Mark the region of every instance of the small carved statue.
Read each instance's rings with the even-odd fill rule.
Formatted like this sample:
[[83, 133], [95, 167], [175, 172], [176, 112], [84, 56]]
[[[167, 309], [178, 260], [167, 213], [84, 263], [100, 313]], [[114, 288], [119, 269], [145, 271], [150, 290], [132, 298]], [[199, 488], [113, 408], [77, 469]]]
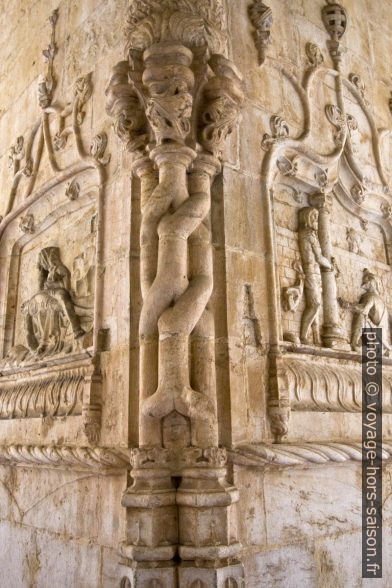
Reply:
[[294, 312], [298, 309], [300, 302], [302, 298], [304, 286], [304, 275], [301, 264], [298, 262], [294, 262], [293, 267], [297, 273], [297, 277], [296, 281], [294, 285], [290, 287], [283, 288], [282, 293], [282, 297], [283, 307], [286, 312]]
[[64, 346], [64, 332], [66, 325], [65, 318], [71, 325], [74, 338], [78, 339], [86, 333], [81, 327], [79, 317], [76, 313], [73, 301], [70, 292], [70, 273], [67, 267], [61, 262], [59, 247], [47, 247], [40, 252], [38, 261], [39, 279], [39, 292], [22, 305], [22, 312], [25, 316], [27, 343], [30, 350], [36, 355], [51, 354], [61, 351]]
[[318, 314], [322, 299], [322, 285], [320, 268], [324, 268], [329, 270], [333, 269], [331, 261], [322, 255], [321, 249], [318, 236], [318, 210], [313, 207], [304, 207], [299, 212], [299, 248], [302, 262], [302, 266], [305, 276], [304, 285], [305, 307], [302, 317], [300, 333], [300, 339], [303, 344], [312, 344], [309, 334], [310, 327], [312, 330], [314, 344], [321, 346], [321, 340], [319, 328]]
[[361, 296], [357, 304], [353, 304], [340, 298], [338, 300], [342, 308], [351, 310], [354, 314], [351, 339], [351, 346], [353, 351], [361, 351], [362, 343], [361, 344], [362, 328], [382, 328], [383, 332], [383, 347], [388, 355], [391, 349], [389, 330], [389, 313], [386, 305], [380, 295], [377, 276], [365, 268], [363, 271], [362, 288], [366, 291]]

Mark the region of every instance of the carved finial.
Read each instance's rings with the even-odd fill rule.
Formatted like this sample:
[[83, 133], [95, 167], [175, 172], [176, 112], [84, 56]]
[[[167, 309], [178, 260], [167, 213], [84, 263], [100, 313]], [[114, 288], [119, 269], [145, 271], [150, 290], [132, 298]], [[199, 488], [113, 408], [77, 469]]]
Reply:
[[48, 47], [41, 52], [47, 65], [47, 69], [46, 74], [42, 75], [38, 83], [38, 98], [40, 107], [43, 109], [47, 108], [52, 103], [53, 93], [55, 86], [55, 79], [53, 71], [53, 64], [55, 56], [57, 52], [57, 47], [55, 41], [55, 30], [58, 17], [58, 8], [50, 14], [49, 21], [51, 25], [51, 38]]
[[69, 200], [76, 200], [78, 197], [80, 193], [80, 184], [76, 181], [75, 177], [69, 184], [68, 182], [65, 192], [65, 194]]
[[327, 5], [322, 8], [322, 15], [323, 23], [331, 38], [330, 42], [328, 44], [330, 53], [335, 63], [337, 67], [341, 59], [342, 53], [340, 46], [340, 41], [346, 30], [348, 20], [346, 10], [338, 3], [331, 0], [327, 0]]
[[365, 186], [361, 183], [357, 183], [352, 186], [351, 191], [351, 195], [353, 199], [357, 204], [362, 205], [366, 198], [366, 190]]
[[274, 143], [281, 141], [289, 137], [290, 131], [288, 124], [283, 118], [277, 115], [273, 115], [270, 119], [270, 126], [272, 135], [264, 134], [261, 145], [263, 149], [268, 151]]
[[356, 87], [360, 94], [366, 105], [368, 105], [368, 102], [366, 98], [365, 91], [366, 93], [366, 88], [365, 84], [359, 74], [354, 73], [350, 73], [349, 78], [352, 84]]
[[93, 158], [97, 161], [103, 165], [107, 165], [111, 158], [110, 154], [105, 155], [105, 151], [107, 146], [108, 141], [107, 134], [103, 132], [96, 135], [93, 139], [90, 146], [90, 153]]
[[306, 52], [308, 59], [309, 62], [312, 68], [316, 69], [318, 67], [324, 62], [324, 57], [320, 49], [316, 44], [309, 42], [306, 45]]
[[19, 227], [22, 232], [26, 234], [33, 234], [35, 231], [34, 217], [32, 214], [28, 214], [22, 217], [21, 216], [19, 223]]
[[253, 3], [248, 8], [249, 17], [255, 29], [253, 34], [257, 51], [258, 51], [259, 65], [262, 65], [265, 61], [267, 49], [271, 41], [270, 37], [273, 20], [272, 10], [264, 4], [262, 0], [253, 0]]
[[381, 211], [385, 219], [390, 221], [391, 219], [392, 221], [392, 205], [386, 202], [383, 202], [381, 206]]

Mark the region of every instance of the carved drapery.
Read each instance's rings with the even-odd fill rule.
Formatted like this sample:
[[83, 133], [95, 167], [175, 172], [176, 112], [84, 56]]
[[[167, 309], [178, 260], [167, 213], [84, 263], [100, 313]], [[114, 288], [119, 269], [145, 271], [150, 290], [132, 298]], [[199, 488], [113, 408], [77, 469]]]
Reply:
[[[239, 71], [223, 54], [226, 44], [222, 3], [218, 0], [193, 3], [183, 0], [155, 2], [135, 0], [130, 4], [127, 22], [126, 60], [116, 65], [107, 88], [107, 110], [114, 120], [114, 129], [133, 157], [133, 173], [141, 180], [140, 278], [143, 303], [140, 317], [139, 444], [146, 457], [142, 462], [134, 456], [133, 483], [124, 496], [123, 503], [127, 508], [129, 533], [122, 550], [124, 556], [138, 562], [159, 561], [169, 586], [174, 581], [171, 560], [178, 552], [182, 559], [208, 561], [212, 557], [218, 562], [239, 552], [238, 542], [227, 531], [237, 493], [225, 483], [225, 456], [223, 451], [217, 466], [198, 452], [217, 452], [218, 441], [214, 320], [209, 305], [213, 287], [213, 274], [210, 217], [212, 181], [221, 168], [221, 161], [226, 139], [237, 123], [243, 96]], [[204, 503], [217, 530], [214, 542], [202, 547], [203, 520], [198, 507]], [[157, 499], [154, 508], [142, 507], [147, 499], [146, 484]], [[153, 578], [155, 573], [139, 566], [136, 573], [138, 578]], [[171, 479], [174, 475], [183, 477], [177, 492]], [[157, 524], [162, 516], [168, 521], [165, 529]], [[184, 451], [188, 457], [187, 463], [179, 466]], [[213, 506], [228, 506], [213, 513]], [[138, 540], [139, 528], [144, 528], [143, 537]], [[209, 481], [206, 491], [200, 490]], [[148, 453], [153, 446], [155, 453]]]

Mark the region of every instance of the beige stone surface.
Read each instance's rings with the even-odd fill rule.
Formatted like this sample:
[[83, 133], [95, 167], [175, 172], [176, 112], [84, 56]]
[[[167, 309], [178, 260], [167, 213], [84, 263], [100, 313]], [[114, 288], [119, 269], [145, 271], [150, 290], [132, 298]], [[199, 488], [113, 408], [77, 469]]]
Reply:
[[61, 0], [0, 2], [0, 586], [19, 587], [223, 588], [369, 586], [361, 577], [361, 466], [361, 370], [357, 336], [364, 324], [384, 328], [384, 579], [378, 585], [390, 586], [392, 411], [391, 311], [392, 216], [391, 101], [392, 11], [389, 0], [339, 0], [348, 26], [334, 46], [322, 18], [323, 0]]

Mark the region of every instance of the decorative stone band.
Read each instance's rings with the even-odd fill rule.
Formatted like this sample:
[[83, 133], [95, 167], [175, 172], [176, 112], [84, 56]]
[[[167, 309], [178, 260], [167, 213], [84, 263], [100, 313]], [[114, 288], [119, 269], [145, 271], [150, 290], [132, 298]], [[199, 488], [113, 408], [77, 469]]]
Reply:
[[[291, 444], [272, 444], [244, 445], [232, 450], [228, 450], [228, 462], [238, 465], [262, 467], [269, 466], [292, 466], [312, 464], [317, 464], [321, 465], [333, 462], [340, 463], [362, 460], [362, 452], [361, 443], [357, 442], [351, 443], [313, 443]], [[392, 459], [392, 441], [387, 441], [383, 443], [382, 457], [384, 461]]]
[[59, 468], [74, 469], [82, 468], [92, 470], [130, 468], [129, 453], [127, 450], [121, 450], [97, 447], [44, 446], [20, 445], [0, 446], [0, 465], [9, 465], [30, 466], [34, 465]]
[[179, 448], [165, 448], [156, 447], [152, 448], [136, 448], [131, 450], [131, 463], [133, 468], [137, 469], [141, 469], [161, 468], [170, 470], [172, 472], [181, 472], [186, 469], [217, 468], [223, 468], [227, 462], [226, 450], [223, 448], [211, 447], [204, 449], [195, 447]]
[[81, 358], [71, 358], [63, 365], [47, 362], [39, 365], [11, 370], [5, 370], [0, 377], [0, 419], [29, 418], [49, 416], [53, 417], [82, 415], [84, 406], [92, 404], [94, 394], [93, 387], [97, 385], [95, 376], [96, 368], [92, 359], [85, 356]]
[[[291, 411], [301, 411], [362, 412], [362, 376], [360, 356], [342, 362], [332, 358], [296, 354], [295, 357], [284, 357], [281, 361], [281, 368], [285, 373], [285, 381], [284, 385], [288, 387]], [[389, 359], [385, 359], [383, 366], [383, 411], [388, 414], [392, 413], [392, 367]]]

